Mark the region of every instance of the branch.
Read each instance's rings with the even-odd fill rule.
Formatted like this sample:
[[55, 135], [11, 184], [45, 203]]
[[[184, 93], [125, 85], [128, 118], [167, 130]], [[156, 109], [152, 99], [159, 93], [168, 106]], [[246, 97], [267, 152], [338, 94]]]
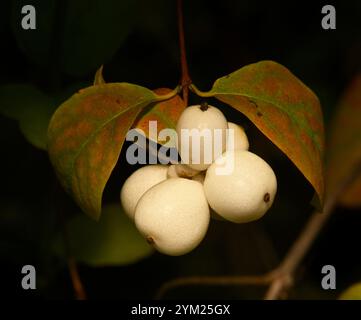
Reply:
[[179, 45], [180, 51], [181, 73], [181, 79], [180, 84], [182, 88], [182, 97], [184, 101], [186, 106], [188, 105], [188, 100], [189, 86], [192, 82], [192, 81], [189, 75], [186, 53], [185, 43], [184, 30], [183, 5], [183, 1], [181, 0], [177, 0], [177, 9], [178, 23]]
[[58, 214], [59, 222], [61, 224], [61, 228], [67, 264], [74, 292], [74, 295], [77, 300], [86, 300], [86, 293], [80, 278], [79, 273], [75, 259], [72, 257], [71, 252], [65, 218], [65, 212], [64, 212], [62, 199], [58, 199], [62, 194], [62, 189], [55, 177], [54, 183], [53, 194], [55, 206], [55, 210], [56, 210]]
[[157, 293], [155, 297], [156, 299], [160, 299], [169, 291], [178, 287], [185, 286], [193, 285], [200, 286], [222, 286], [257, 285], [266, 285], [270, 284], [277, 275], [273, 271], [262, 275], [240, 276], [198, 276], [184, 277], [176, 278], [164, 283], [160, 288]]
[[265, 296], [265, 300], [273, 300], [278, 298], [283, 293], [293, 285], [293, 275], [296, 269], [308, 251], [317, 236], [331, 214], [331, 208], [322, 213], [314, 212], [300, 235], [292, 246], [284, 259], [277, 269], [278, 276], [273, 280]]
[[68, 257], [68, 262], [67, 260], [68, 267], [73, 287], [75, 298], [78, 300], [85, 300], [87, 299], [85, 290], [84, 289], [83, 285], [80, 278], [76, 262], [75, 262], [74, 258], [70, 257]]
[[315, 211], [310, 218], [304, 229], [294, 243], [278, 268], [277, 268], [279, 276], [273, 280], [265, 296], [265, 300], [273, 300], [278, 298], [293, 285], [294, 281], [293, 279], [295, 271], [316, 238], [328, 220], [340, 196], [346, 189], [350, 185], [360, 176], [361, 172], [361, 162], [359, 162], [352, 171], [349, 176], [344, 179], [338, 186], [337, 190], [333, 190], [333, 193], [328, 195], [324, 208], [322, 213]]
[[65, 248], [65, 252], [67, 260], [67, 264], [73, 288], [74, 294], [76, 300], [85, 300], [87, 299], [85, 290], [84, 289], [79, 273], [77, 265], [75, 259], [71, 256], [70, 252], [70, 248], [68, 238], [68, 236], [65, 223], [63, 218], [63, 237]]
[[285, 257], [279, 266], [270, 272], [263, 275], [247, 276], [218, 276], [208, 277], [204, 276], [196, 277], [184, 277], [171, 280], [163, 284], [156, 294], [156, 299], [161, 299], [168, 291], [177, 287], [189, 285], [220, 285], [225, 286], [234, 285], [270, 285], [265, 296], [265, 300], [272, 300], [286, 296], [288, 290], [294, 283], [294, 274], [298, 266], [312, 245], [314, 241], [331, 215], [339, 197], [342, 193], [361, 173], [361, 164], [360, 162], [350, 176], [345, 179], [343, 183], [340, 183], [338, 189], [328, 196], [322, 213], [315, 211], [310, 218], [300, 235], [293, 244]]
[[265, 297], [266, 300], [273, 300], [279, 298], [288, 289], [294, 284], [293, 275], [296, 269], [308, 251], [316, 237], [328, 219], [331, 214], [333, 205], [328, 202], [323, 213], [314, 212], [300, 235], [294, 243], [284, 259], [277, 268], [263, 275], [247, 276], [239, 276], [189, 277], [176, 278], [163, 284], [156, 295], [156, 299], [160, 299], [164, 296], [166, 292], [177, 287], [189, 285], [221, 285], [225, 286], [234, 285], [270, 285]]

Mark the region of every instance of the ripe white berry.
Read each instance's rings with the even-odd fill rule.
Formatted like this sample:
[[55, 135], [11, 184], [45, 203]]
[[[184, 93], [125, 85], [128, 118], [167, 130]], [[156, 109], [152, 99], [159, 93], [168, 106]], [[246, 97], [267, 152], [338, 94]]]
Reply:
[[131, 175], [127, 179], [124, 184], [121, 190], [120, 195], [121, 203], [126, 214], [132, 219], [134, 219], [135, 208], [139, 200], [144, 193], [152, 187], [162, 181], [167, 179], [168, 166], [164, 165], [147, 165], [137, 170]]
[[195, 248], [203, 239], [207, 231], [209, 223], [210, 217], [208, 204], [204, 194], [203, 186], [198, 182], [182, 178], [171, 178], [158, 184], [150, 189], [141, 197], [136, 208], [135, 217], [135, 223], [138, 229], [148, 242], [154, 246], [157, 250], [165, 254], [176, 256], [187, 253]]
[[[228, 127], [227, 142], [227, 146], [226, 151], [233, 150], [248, 150], [249, 148], [249, 142], [246, 134], [242, 126], [235, 124], [231, 122], [228, 122]], [[231, 134], [233, 134], [234, 144], [232, 149], [229, 143]]]
[[207, 199], [211, 208], [224, 218], [233, 222], [240, 223], [252, 221], [261, 218], [272, 204], [277, 190], [277, 182], [276, 177], [271, 167], [260, 157], [248, 151], [238, 151], [226, 151], [219, 160], [225, 164], [231, 166], [232, 160], [234, 166], [232, 172], [226, 175], [220, 175], [217, 169], [221, 165], [217, 162], [213, 163], [207, 171], [204, 183], [204, 188]]
[[177, 127], [178, 143], [177, 148], [183, 162], [193, 169], [200, 171], [207, 169], [216, 158], [217, 158], [225, 151], [227, 135], [226, 129], [228, 128], [227, 121], [222, 112], [216, 108], [205, 103], [201, 105], [190, 106], [185, 109], [178, 120]]

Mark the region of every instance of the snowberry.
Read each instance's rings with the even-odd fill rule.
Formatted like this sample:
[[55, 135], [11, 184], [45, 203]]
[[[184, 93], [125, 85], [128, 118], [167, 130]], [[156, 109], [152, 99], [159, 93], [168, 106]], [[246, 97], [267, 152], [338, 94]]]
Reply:
[[184, 110], [179, 119], [177, 125], [178, 145], [177, 145], [179, 153], [183, 162], [193, 169], [201, 171], [207, 169], [215, 159], [221, 155], [225, 151], [227, 135], [226, 129], [228, 128], [227, 121], [222, 112], [218, 109], [205, 103], [199, 105], [189, 106]]
[[[228, 122], [228, 128], [227, 141], [227, 145], [226, 149], [227, 151], [232, 150], [248, 150], [249, 148], [249, 142], [246, 134], [242, 126], [235, 124], [231, 122]], [[234, 144], [232, 149], [230, 145], [229, 146], [230, 135], [233, 134]]]
[[198, 182], [182, 178], [171, 178], [156, 185], [147, 191], [141, 198], [136, 206], [135, 217], [135, 222], [136, 226], [145, 239], [159, 251], [165, 254], [176, 256], [187, 253], [195, 248], [203, 239], [207, 231], [210, 218], [209, 209], [202, 185]]
[[144, 193], [152, 187], [157, 184], [166, 179], [167, 179], [167, 172], [169, 166], [163, 165], [147, 165], [135, 171], [132, 175], [128, 177], [123, 186], [121, 190], [120, 195], [121, 203], [126, 214], [132, 219], [134, 219], [135, 208], [139, 200]]
[[277, 184], [276, 177], [271, 167], [260, 157], [248, 151], [235, 150], [237, 151], [228, 151], [223, 154], [219, 160], [224, 165], [233, 161], [233, 169], [230, 174], [222, 175], [216, 170], [220, 165], [217, 161], [211, 165], [207, 171], [204, 183], [204, 188], [207, 199], [211, 208], [222, 217], [233, 222], [240, 223], [252, 221], [261, 218], [272, 205], [277, 189]]

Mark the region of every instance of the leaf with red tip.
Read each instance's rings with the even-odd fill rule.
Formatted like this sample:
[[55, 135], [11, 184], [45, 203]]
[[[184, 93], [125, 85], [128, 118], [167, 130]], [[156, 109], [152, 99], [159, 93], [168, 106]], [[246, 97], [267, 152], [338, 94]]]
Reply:
[[83, 211], [95, 219], [99, 218], [101, 211], [101, 202], [103, 190], [118, 159], [126, 134], [143, 108], [153, 102], [159, 101], [159, 97], [150, 90], [136, 85], [125, 83], [110, 83], [89, 87], [78, 92], [60, 106], [56, 111], [51, 119], [48, 131], [48, 150], [50, 159], [63, 186], [73, 197]]

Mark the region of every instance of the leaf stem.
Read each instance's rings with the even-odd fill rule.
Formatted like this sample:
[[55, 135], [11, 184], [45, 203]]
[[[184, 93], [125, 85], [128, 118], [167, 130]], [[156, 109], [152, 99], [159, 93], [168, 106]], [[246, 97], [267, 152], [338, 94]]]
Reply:
[[211, 91], [207, 92], [204, 92], [198, 89], [194, 84], [190, 84], [189, 89], [196, 94], [201, 97], [207, 98], [215, 96], [213, 95], [215, 94]]
[[184, 28], [183, 5], [183, 0], [177, 0], [177, 9], [178, 23], [179, 45], [180, 51], [181, 73], [181, 79], [180, 83], [182, 90], [182, 96], [186, 106], [188, 105], [189, 86], [192, 82], [189, 73], [186, 55], [185, 41], [184, 32]]
[[157, 98], [158, 103], [160, 101], [162, 101], [167, 100], [172, 98], [178, 94], [181, 90], [181, 86], [177, 86], [177, 87], [168, 93], [163, 95], [158, 95], [154, 93]]

